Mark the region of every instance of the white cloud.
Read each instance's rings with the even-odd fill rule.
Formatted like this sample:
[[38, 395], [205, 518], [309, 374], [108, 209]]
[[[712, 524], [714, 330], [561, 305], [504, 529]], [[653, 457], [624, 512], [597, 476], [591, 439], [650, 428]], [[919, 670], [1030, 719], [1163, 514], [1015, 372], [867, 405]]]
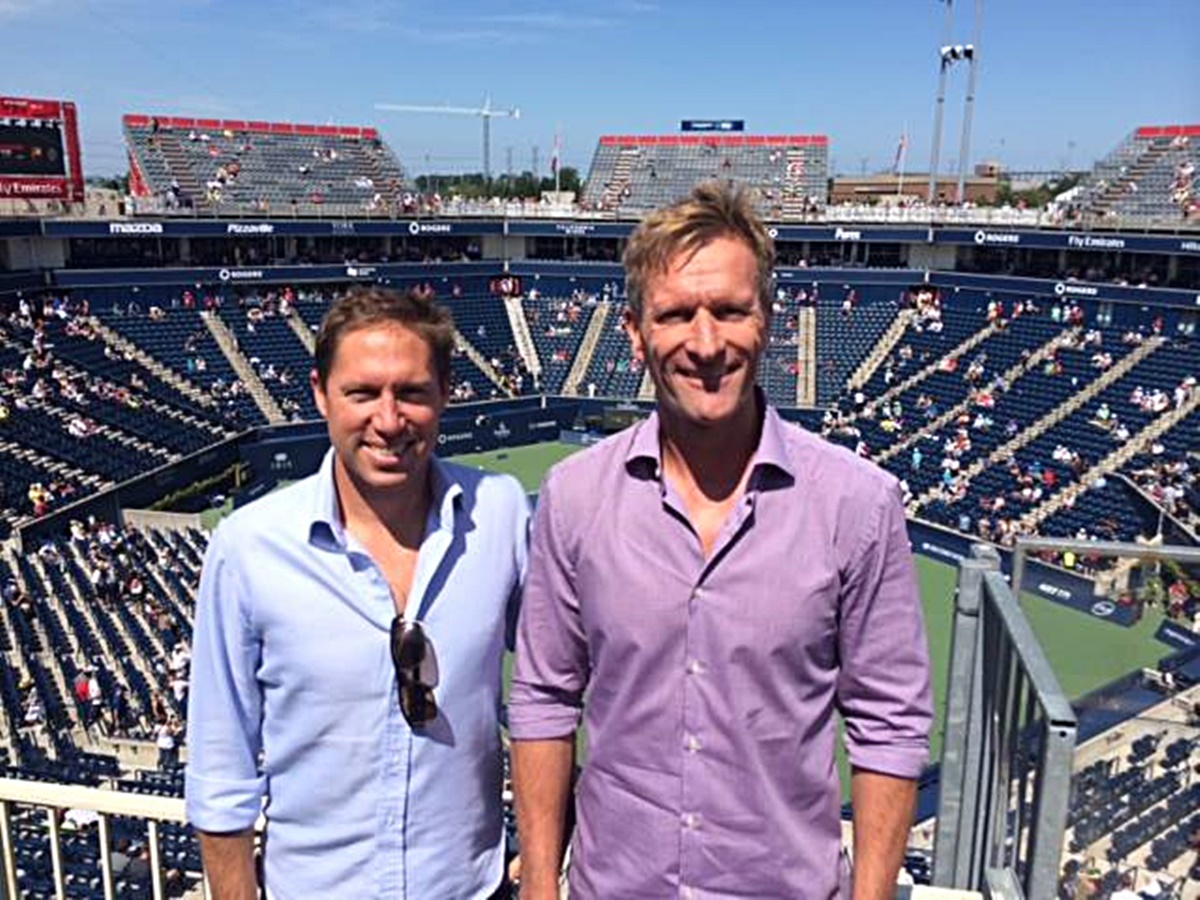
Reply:
[[610, 27], [617, 24], [616, 20], [603, 17], [574, 15], [560, 12], [533, 12], [529, 13], [498, 14], [479, 17], [477, 21], [535, 29], [556, 30], [566, 30]]
[[29, 17], [52, 5], [55, 0], [0, 0], [0, 20], [9, 20]]

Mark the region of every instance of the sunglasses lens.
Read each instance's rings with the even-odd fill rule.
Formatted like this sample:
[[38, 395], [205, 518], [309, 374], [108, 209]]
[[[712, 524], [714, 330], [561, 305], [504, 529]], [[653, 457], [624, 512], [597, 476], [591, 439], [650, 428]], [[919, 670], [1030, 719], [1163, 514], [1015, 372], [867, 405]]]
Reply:
[[439, 715], [433, 690], [438, 683], [438, 668], [433, 646], [418, 622], [406, 622], [398, 617], [393, 622], [391, 632], [391, 649], [397, 675], [401, 710], [411, 726], [418, 727], [433, 721]]
[[409, 683], [400, 688], [400, 699], [401, 707], [407, 721], [414, 727], [424, 725], [436, 719], [438, 712], [436, 701], [432, 689], [416, 683]]

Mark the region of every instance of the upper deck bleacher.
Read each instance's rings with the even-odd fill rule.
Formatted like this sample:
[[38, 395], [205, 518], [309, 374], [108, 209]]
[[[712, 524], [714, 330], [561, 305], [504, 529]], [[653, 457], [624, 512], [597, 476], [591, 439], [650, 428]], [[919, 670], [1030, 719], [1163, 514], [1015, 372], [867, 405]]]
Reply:
[[1101, 217], [1120, 216], [1142, 218], [1169, 217], [1188, 219], [1200, 217], [1200, 199], [1195, 186], [1195, 174], [1200, 162], [1200, 125], [1140, 126], [1098, 163], [1084, 185], [1088, 212]]
[[761, 212], [769, 218], [794, 216], [824, 205], [828, 197], [829, 141], [825, 135], [638, 135], [607, 135], [600, 138], [587, 181], [583, 204], [587, 208], [633, 214], [661, 206], [686, 196], [697, 183], [717, 179], [742, 183], [754, 193]]
[[398, 160], [374, 128], [156, 116], [129, 114], [122, 119], [130, 156], [130, 190], [135, 198], [162, 197], [167, 208], [192, 209], [203, 208], [228, 214], [288, 214], [303, 205], [356, 214], [388, 211], [397, 201], [406, 184], [406, 176]]

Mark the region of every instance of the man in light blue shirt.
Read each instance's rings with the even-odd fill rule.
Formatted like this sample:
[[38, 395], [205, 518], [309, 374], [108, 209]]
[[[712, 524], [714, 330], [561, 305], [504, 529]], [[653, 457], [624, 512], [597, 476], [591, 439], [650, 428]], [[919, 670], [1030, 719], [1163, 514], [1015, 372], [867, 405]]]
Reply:
[[224, 521], [211, 542], [202, 575], [193, 650], [187, 782], [187, 815], [200, 834], [205, 869], [217, 898], [256, 898], [252, 826], [265, 813], [264, 881], [272, 900], [324, 897], [486, 900], [501, 886], [504, 858], [498, 718], [502, 660], [526, 563], [527, 503], [517, 481], [441, 462], [432, 455], [448, 393], [453, 330], [446, 312], [425, 299], [377, 289], [355, 289], [332, 307], [318, 336], [312, 389], [334, 445], [317, 474], [243, 508]]

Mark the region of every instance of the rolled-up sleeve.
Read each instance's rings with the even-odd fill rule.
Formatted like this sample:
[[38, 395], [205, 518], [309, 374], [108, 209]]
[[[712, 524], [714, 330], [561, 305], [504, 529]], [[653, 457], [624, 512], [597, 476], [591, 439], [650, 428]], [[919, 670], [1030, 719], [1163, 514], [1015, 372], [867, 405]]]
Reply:
[[255, 628], [246, 610], [247, 597], [236, 550], [237, 542], [227, 531], [217, 531], [209, 545], [201, 575], [192, 653], [188, 716], [188, 758], [185, 793], [187, 818], [196, 829], [212, 832], [230, 832], [252, 827], [260, 814], [266, 783], [257, 766], [261, 742], [262, 695], [256, 676], [261, 654]]
[[565, 533], [555, 499], [555, 475], [553, 471], [542, 487], [533, 521], [529, 565], [522, 597], [508, 715], [510, 734], [513, 740], [553, 739], [570, 735], [579, 724], [589, 668], [587, 647], [581, 621], [574, 567], [569, 556], [570, 537]]
[[853, 767], [901, 777], [918, 778], [928, 758], [932, 708], [929, 656], [916, 575], [898, 490], [892, 481], [867, 508], [860, 537], [845, 569], [839, 638], [840, 668], [836, 701], [843, 716], [848, 757]]

